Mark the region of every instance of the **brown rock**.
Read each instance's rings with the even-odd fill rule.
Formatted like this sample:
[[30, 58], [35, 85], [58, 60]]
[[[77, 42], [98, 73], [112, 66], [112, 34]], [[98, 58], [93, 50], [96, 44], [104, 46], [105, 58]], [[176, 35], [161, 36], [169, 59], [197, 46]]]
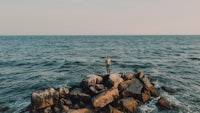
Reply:
[[48, 107], [44, 109], [43, 113], [53, 113], [53, 110], [52, 112], [51, 107]]
[[129, 73], [125, 73], [123, 76], [123, 79], [126, 80], [130, 80], [134, 77], [136, 77], [134, 75]]
[[129, 88], [127, 87], [131, 84], [132, 80], [128, 80], [121, 82], [118, 87], [118, 88], [120, 92], [127, 88]]
[[91, 109], [87, 108], [83, 108], [81, 109], [71, 109], [65, 110], [61, 113], [93, 113]]
[[104, 90], [105, 88], [103, 84], [96, 84], [95, 87], [95, 89], [99, 91], [100, 90]]
[[108, 79], [108, 84], [111, 84], [113, 88], [117, 88], [120, 83], [124, 81], [123, 80], [120, 74], [113, 73], [111, 74], [110, 75]]
[[104, 92], [103, 92], [92, 98], [92, 105], [96, 108], [102, 108], [108, 104], [112, 102], [119, 97], [119, 94], [118, 89], [114, 88], [108, 90]]
[[142, 99], [142, 102], [148, 102], [146, 101], [150, 100], [151, 96], [150, 91], [144, 88], [143, 92], [142, 93], [142, 97], [141, 95]]
[[149, 88], [153, 87], [154, 86], [150, 83], [150, 79], [147, 77], [145, 76], [142, 78], [139, 79], [144, 83], [145, 86]]
[[159, 97], [160, 95], [160, 93], [153, 87], [149, 88], [148, 88], [151, 94], [151, 96], [155, 97]]
[[92, 74], [93, 75], [88, 75], [82, 80], [81, 85], [84, 89], [86, 89], [93, 85], [102, 83], [103, 79], [101, 76], [96, 75]]
[[59, 87], [58, 91], [59, 93], [59, 97], [62, 98], [66, 98], [69, 93], [69, 89], [64, 87]]
[[142, 72], [138, 72], [137, 76], [140, 80], [141, 79], [144, 77], [144, 73]]
[[31, 99], [31, 104], [34, 110], [35, 109], [39, 109], [44, 108], [57, 104], [57, 103], [59, 99], [59, 93], [55, 90], [53, 88], [49, 88], [49, 89], [42, 90], [32, 94]]
[[138, 105], [138, 104], [135, 99], [131, 98], [124, 98], [126, 99], [121, 99], [120, 101], [120, 105], [124, 107], [124, 109], [130, 112], [131, 112], [135, 111]]
[[163, 110], [166, 109], [172, 110], [173, 108], [173, 106], [166, 100], [168, 99], [166, 99], [162, 97], [161, 97], [156, 104], [158, 107], [158, 108]]
[[123, 113], [123, 112], [114, 107], [110, 105], [109, 105], [101, 112], [104, 113]]

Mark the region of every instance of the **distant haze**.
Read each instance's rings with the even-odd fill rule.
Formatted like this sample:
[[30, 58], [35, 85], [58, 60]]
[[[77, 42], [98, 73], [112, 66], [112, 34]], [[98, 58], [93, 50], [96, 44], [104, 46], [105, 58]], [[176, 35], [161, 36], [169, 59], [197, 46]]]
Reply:
[[200, 0], [0, 0], [0, 35], [116, 35], [147, 34], [158, 34], [172, 35], [176, 34], [180, 35], [187, 34], [200, 34]]

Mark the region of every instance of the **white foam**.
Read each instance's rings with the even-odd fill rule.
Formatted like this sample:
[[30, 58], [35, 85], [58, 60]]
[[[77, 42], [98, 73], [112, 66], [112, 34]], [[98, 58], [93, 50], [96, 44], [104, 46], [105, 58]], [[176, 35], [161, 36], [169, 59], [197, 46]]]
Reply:
[[169, 94], [165, 92], [164, 91], [163, 96], [167, 98], [168, 101], [174, 105], [179, 106], [182, 104], [181, 102], [176, 99], [173, 95], [169, 95]]
[[156, 82], [152, 82], [154, 83], [154, 87], [156, 88], [160, 88], [161, 87], [158, 80], [154, 81]]
[[152, 112], [155, 108], [152, 108], [145, 104], [146, 105], [142, 105], [138, 108], [140, 109], [142, 113], [147, 113], [148, 111], [148, 113]]

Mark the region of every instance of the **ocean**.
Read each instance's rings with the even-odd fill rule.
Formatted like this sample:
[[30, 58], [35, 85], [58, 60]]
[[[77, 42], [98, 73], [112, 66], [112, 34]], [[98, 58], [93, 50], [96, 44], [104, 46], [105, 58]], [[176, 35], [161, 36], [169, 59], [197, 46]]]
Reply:
[[172, 36], [174, 35], [166, 36], [153, 35], [125, 36], [121, 36], [0, 36], [0, 108], [5, 107], [9, 108], [3, 112], [8, 113], [18, 113], [22, 109], [30, 104], [31, 98], [31, 94], [36, 91], [50, 87], [57, 88], [61, 86], [70, 87], [77, 84], [82, 80], [85, 75], [98, 73], [97, 74], [106, 72], [105, 64], [105, 57], [110, 56], [112, 61], [111, 72], [120, 73], [142, 71], [153, 80], [152, 81], [158, 89], [162, 86], [166, 86], [177, 90], [176, 94], [170, 94], [161, 90], [161, 95], [167, 98], [176, 108], [170, 111], [161, 111], [157, 109], [155, 105], [156, 101], [156, 98], [138, 108], [137, 113], [200, 113], [200, 36]]

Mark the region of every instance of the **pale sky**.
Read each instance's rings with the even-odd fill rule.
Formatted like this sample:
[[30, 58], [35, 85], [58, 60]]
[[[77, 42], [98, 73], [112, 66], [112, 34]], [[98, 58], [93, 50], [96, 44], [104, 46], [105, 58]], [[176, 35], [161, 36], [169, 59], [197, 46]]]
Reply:
[[0, 35], [138, 35], [159, 34], [170, 35], [179, 34], [177, 35], [190, 34], [200, 34], [200, 0], [0, 0]]

